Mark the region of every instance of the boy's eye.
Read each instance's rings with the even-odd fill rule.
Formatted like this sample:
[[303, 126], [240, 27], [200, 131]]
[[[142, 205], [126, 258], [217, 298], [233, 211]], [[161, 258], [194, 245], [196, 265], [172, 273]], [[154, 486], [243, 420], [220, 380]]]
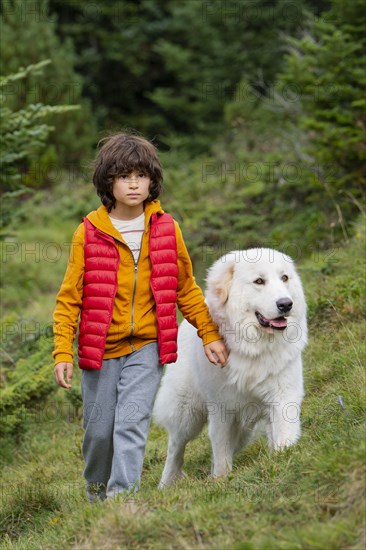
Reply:
[[[134, 174], [132, 173], [128, 174], [123, 174], [119, 176], [120, 178], [124, 180], [129, 178], [133, 178]], [[139, 172], [138, 175], [139, 178], [143, 178], [146, 177], [146, 174], [142, 172]]]

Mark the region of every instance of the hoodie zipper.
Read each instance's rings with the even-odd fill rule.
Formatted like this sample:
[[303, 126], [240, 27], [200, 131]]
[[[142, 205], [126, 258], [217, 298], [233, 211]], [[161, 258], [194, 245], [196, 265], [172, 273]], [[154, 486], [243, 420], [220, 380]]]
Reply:
[[136, 290], [137, 280], [138, 264], [139, 263], [134, 261], [134, 282], [132, 298], [132, 303], [131, 322], [130, 343], [130, 344], [132, 351], [136, 351], [134, 346], [132, 342], [132, 339], [134, 331], [134, 305]]
[[140, 258], [142, 247], [142, 243], [145, 233], [146, 229], [145, 229], [143, 234], [142, 235], [140, 247], [139, 255], [136, 261], [135, 260], [132, 250], [130, 249], [134, 265], [134, 282], [132, 298], [131, 325], [131, 330], [129, 338], [129, 341], [132, 351], [136, 351], [136, 350], [132, 342], [132, 338], [134, 334], [134, 306], [136, 290], [137, 282], [138, 267], [138, 263]]

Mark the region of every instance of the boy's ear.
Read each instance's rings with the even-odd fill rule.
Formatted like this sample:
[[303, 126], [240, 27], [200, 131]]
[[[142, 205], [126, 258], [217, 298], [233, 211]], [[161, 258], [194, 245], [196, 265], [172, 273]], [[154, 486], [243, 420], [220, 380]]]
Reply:
[[215, 293], [219, 298], [222, 305], [226, 303], [228, 299], [228, 295], [234, 272], [234, 263], [229, 264], [222, 280], [216, 285], [215, 289]]

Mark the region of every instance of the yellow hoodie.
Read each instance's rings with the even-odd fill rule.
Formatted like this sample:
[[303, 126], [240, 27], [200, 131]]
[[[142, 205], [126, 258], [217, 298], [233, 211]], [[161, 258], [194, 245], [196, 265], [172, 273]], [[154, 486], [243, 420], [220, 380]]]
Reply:
[[[110, 220], [107, 209], [104, 204], [86, 216], [94, 226], [114, 238], [120, 254], [120, 262], [118, 272], [118, 287], [114, 305], [112, 320], [107, 335], [105, 347], [104, 359], [120, 357], [140, 348], [144, 345], [157, 340], [157, 322], [155, 312], [155, 302], [150, 286], [151, 263], [149, 253], [150, 219], [153, 213], [163, 213], [159, 200], [145, 204], [145, 229], [142, 239], [140, 256], [138, 262], [137, 280], [134, 303], [132, 301], [135, 274], [133, 254], [119, 232], [115, 229]], [[83, 294], [84, 258], [84, 224], [80, 223], [73, 236], [69, 259], [64, 279], [56, 299], [56, 307], [54, 313], [54, 339], [55, 343], [53, 355], [56, 364], [60, 362], [73, 362], [73, 343], [77, 329]], [[184, 317], [198, 329], [198, 333], [205, 345], [221, 338], [217, 327], [212, 321], [200, 287], [196, 284], [192, 269], [192, 265], [178, 223], [175, 221], [178, 259], [178, 277], [177, 304]]]

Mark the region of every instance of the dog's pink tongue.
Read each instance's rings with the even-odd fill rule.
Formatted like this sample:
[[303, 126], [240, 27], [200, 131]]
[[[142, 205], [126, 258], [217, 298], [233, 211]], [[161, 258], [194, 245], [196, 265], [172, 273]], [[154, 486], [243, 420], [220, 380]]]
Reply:
[[279, 328], [286, 327], [287, 325], [287, 319], [283, 318], [279, 318], [277, 319], [269, 320], [270, 326]]

